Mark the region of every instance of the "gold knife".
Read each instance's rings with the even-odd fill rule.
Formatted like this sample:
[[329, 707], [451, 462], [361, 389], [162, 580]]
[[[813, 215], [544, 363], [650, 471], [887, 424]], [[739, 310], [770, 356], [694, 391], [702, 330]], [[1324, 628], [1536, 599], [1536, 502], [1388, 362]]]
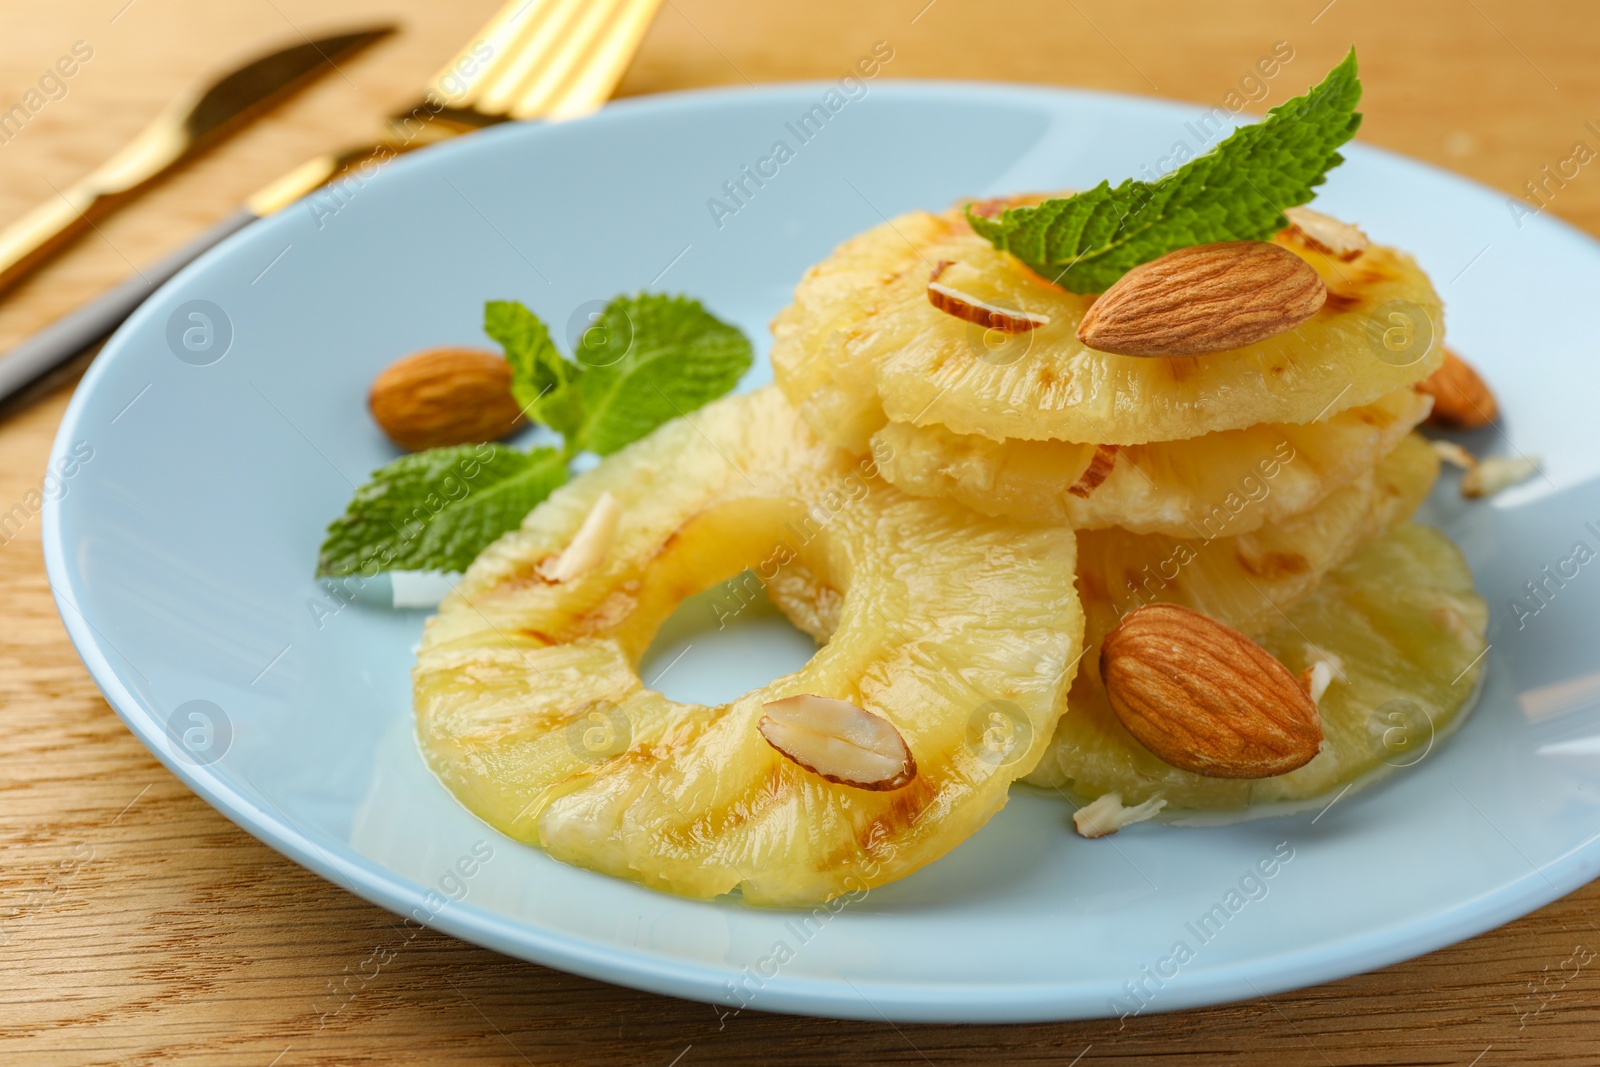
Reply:
[[393, 33], [396, 27], [385, 22], [311, 40], [300, 37], [291, 45], [256, 57], [172, 103], [128, 145], [76, 183], [0, 232], [0, 292], [11, 287], [87, 229], [92, 221], [120, 207], [168, 169], [242, 128], [253, 118], [334, 69], [338, 61]]
[[25, 340], [0, 358], [0, 401], [42, 378], [115, 329], [159, 285], [200, 254], [249, 223], [281, 209], [356, 168], [372, 169], [398, 154], [497, 123], [528, 119], [560, 120], [589, 112], [610, 98], [663, 0], [509, 0], [430, 82], [419, 102], [390, 116], [379, 141], [316, 157], [249, 197], [244, 207], [158, 262]]

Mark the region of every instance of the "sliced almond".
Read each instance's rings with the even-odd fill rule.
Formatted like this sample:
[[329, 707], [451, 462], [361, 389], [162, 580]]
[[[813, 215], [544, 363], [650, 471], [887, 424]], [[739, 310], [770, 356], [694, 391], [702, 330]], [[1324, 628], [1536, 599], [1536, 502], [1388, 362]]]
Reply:
[[1006, 333], [1023, 333], [1049, 324], [1049, 317], [1001, 307], [959, 290], [938, 280], [953, 261], [940, 261], [934, 268], [927, 289], [930, 305], [957, 318]]
[[916, 763], [900, 732], [886, 719], [840, 699], [804, 694], [765, 703], [758, 728], [766, 742], [789, 760], [831, 782], [868, 790], [881, 791], [899, 789], [916, 777]]
[[1182, 248], [1129, 271], [1094, 302], [1080, 324], [1077, 334], [1079, 341], [1098, 351], [1141, 357], [1193, 356], [1235, 349], [1286, 332], [1315, 314], [1327, 300], [1327, 290], [1320, 276], [1305, 260], [1279, 245], [1259, 241], [1235, 241]]
[[1316, 757], [1323, 738], [1320, 716], [1305, 687], [1285, 666], [1243, 634], [1193, 609], [1171, 604], [1151, 604], [1128, 614], [1103, 642], [1099, 667], [1113, 711], [1133, 736], [1158, 757], [1176, 767], [1209, 777], [1255, 779], [1285, 774]]
[[1460, 491], [1465, 498], [1480, 498], [1491, 496], [1528, 480], [1540, 472], [1541, 462], [1538, 457], [1518, 456], [1486, 456], [1463, 475], [1460, 482]]
[[1129, 825], [1148, 820], [1160, 812], [1168, 804], [1164, 798], [1156, 797], [1132, 807], [1123, 806], [1119, 793], [1108, 793], [1081, 807], [1074, 813], [1073, 820], [1076, 831], [1083, 837], [1092, 839], [1107, 836]]
[[1435, 454], [1439, 456], [1442, 461], [1463, 470], [1471, 470], [1479, 464], [1477, 458], [1465, 448], [1454, 442], [1442, 440], [1433, 440], [1429, 442]]
[[547, 558], [539, 564], [538, 575], [546, 581], [557, 584], [574, 580], [598, 566], [604, 559], [614, 539], [622, 512], [622, 506], [608, 490], [598, 498], [571, 541], [559, 555]]
[[1093, 491], [1108, 478], [1114, 468], [1119, 452], [1119, 445], [1099, 445], [1084, 472], [1067, 490], [1072, 495], [1087, 499]]
[[1498, 417], [1498, 403], [1491, 390], [1474, 368], [1450, 349], [1445, 347], [1443, 362], [1432, 374], [1413, 388], [1434, 398], [1434, 406], [1427, 420], [1428, 424], [1448, 429], [1463, 430], [1475, 429], [1491, 423]]
[[1301, 672], [1301, 680], [1313, 704], [1320, 706], [1320, 701], [1335, 677], [1334, 667], [1328, 661], [1319, 660]]
[[1307, 247], [1346, 262], [1353, 260], [1371, 245], [1369, 239], [1358, 227], [1305, 207], [1290, 207], [1283, 212], [1290, 222], [1288, 236], [1304, 243]]

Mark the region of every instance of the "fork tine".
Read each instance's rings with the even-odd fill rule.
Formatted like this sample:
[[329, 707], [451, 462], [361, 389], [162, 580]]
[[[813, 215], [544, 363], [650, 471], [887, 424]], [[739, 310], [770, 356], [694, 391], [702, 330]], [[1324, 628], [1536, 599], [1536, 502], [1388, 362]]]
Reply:
[[[508, 0], [482, 29], [477, 39], [465, 47], [436, 75], [433, 85], [454, 108], [470, 109], [486, 116], [520, 119], [573, 117], [598, 107], [611, 94], [658, 9], [662, 0]], [[491, 50], [487, 60], [480, 57], [484, 44]]]
[[492, 77], [485, 82], [475, 106], [485, 114], [502, 115], [507, 113], [515, 99], [519, 87], [569, 45], [573, 23], [580, 16], [584, 6], [584, 0], [549, 0], [537, 25], [530, 25], [526, 34], [517, 44], [517, 50], [507, 61], [497, 66]]
[[[502, 77], [507, 69], [527, 60], [539, 61], [539, 48], [530, 48], [548, 21], [551, 10], [562, 6], [568, 0], [507, 0], [475, 37], [459, 50], [429, 84], [453, 107], [481, 110], [480, 101]], [[487, 46], [490, 54], [486, 60], [481, 55], [482, 46]], [[504, 112], [502, 108], [484, 113], [497, 114]]]
[[511, 89], [505, 106], [516, 118], [528, 118], [542, 116], [547, 112], [550, 99], [571, 74], [575, 64], [591, 55], [596, 39], [603, 39], [612, 23], [612, 15], [621, 0], [591, 0], [568, 24], [561, 46], [545, 58], [544, 62], [528, 70], [526, 79]]
[[[624, 0], [586, 60], [577, 65], [575, 77], [547, 102], [546, 117], [553, 120], [575, 117], [593, 110], [609, 99], [634, 56], [641, 40], [649, 28], [661, 4], [661, 0]], [[511, 113], [520, 119], [525, 101], [519, 101]]]

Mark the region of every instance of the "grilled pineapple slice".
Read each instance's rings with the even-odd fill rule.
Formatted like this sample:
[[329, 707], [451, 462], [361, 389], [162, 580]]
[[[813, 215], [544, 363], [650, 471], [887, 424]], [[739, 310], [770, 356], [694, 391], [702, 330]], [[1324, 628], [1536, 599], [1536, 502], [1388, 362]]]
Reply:
[[1327, 572], [1347, 560], [1360, 546], [1411, 515], [1428, 493], [1438, 473], [1438, 457], [1419, 434], [1406, 438], [1368, 474], [1333, 493], [1313, 509], [1241, 535], [1174, 537], [1159, 534], [1133, 535], [1116, 528], [1078, 533], [1078, 587], [1087, 621], [1088, 658], [1098, 658], [1098, 642], [1128, 612], [1156, 600], [1185, 604], [1247, 633], [1281, 619], [1280, 610], [1310, 592]]
[[1333, 680], [1318, 702], [1326, 744], [1308, 764], [1285, 775], [1253, 781], [1207, 778], [1174, 768], [1154, 756], [1127, 732], [1108, 705], [1093, 651], [1079, 675], [1050, 752], [1027, 780], [1040, 786], [1070, 788], [1086, 799], [1117, 791], [1128, 805], [1161, 796], [1171, 811], [1182, 809], [1238, 809], [1252, 803], [1299, 800], [1317, 796], [1374, 772], [1416, 764], [1448, 729], [1473, 692], [1482, 666], [1488, 611], [1458, 550], [1438, 530], [1407, 523], [1359, 550], [1348, 562], [1328, 574], [1311, 594], [1254, 628], [1253, 636], [1292, 671], [1302, 673], [1321, 661], [1331, 668]]
[[[897, 879], [932, 861], [968, 837], [1004, 804], [1011, 781], [1038, 762], [1062, 708], [1081, 648], [1082, 616], [1074, 591], [1075, 546], [1072, 531], [978, 518], [954, 503], [908, 497], [874, 477], [870, 464], [818, 442], [776, 389], [721, 401], [621, 451], [558, 492], [481, 555], [426, 629], [413, 680], [421, 747], [438, 776], [468, 808], [511, 837], [541, 846], [559, 860], [692, 897], [708, 898], [739, 889], [749, 903], [809, 904]], [[644, 687], [635, 666], [659, 625], [683, 598], [750, 568], [775, 586], [808, 590], [833, 637], [807, 666], [719, 708], [678, 703]], [[764, 703], [802, 693], [843, 699], [890, 720], [910, 747], [918, 775], [903, 788], [878, 793], [829, 782], [778, 754], [757, 731]], [[596, 568], [557, 585], [543, 577], [605, 492], [623, 509]], [[998, 708], [1017, 729], [1005, 759], [974, 739], [974, 729]]]
[[[943, 426], [953, 433], [989, 437], [1125, 445], [1183, 439], [1265, 423], [1304, 423], [1363, 404], [1423, 379], [1442, 361], [1442, 318], [1439, 300], [1421, 269], [1404, 253], [1374, 244], [1346, 259], [1328, 255], [1285, 233], [1276, 240], [1307, 260], [1323, 278], [1330, 292], [1324, 309], [1292, 331], [1237, 350], [1185, 358], [1135, 358], [1090, 351], [1075, 339], [1078, 324], [1092, 299], [1051, 285], [974, 233], [957, 207], [941, 214], [912, 212], [849, 240], [803, 277], [792, 305], [775, 317], [772, 357], [779, 384], [821, 436], [861, 452], [884, 421]], [[1001, 336], [933, 308], [926, 292], [933, 266], [945, 262], [939, 281], [986, 303], [1048, 318], [1048, 324], [1025, 333]]]
[[958, 435], [936, 425], [888, 424], [872, 437], [872, 452], [886, 481], [918, 496], [951, 497], [984, 514], [1091, 529], [1116, 526], [1135, 533], [1163, 533], [1181, 537], [1245, 533], [1312, 508], [1332, 492], [1365, 474], [1428, 414], [1432, 399], [1404, 388], [1362, 407], [1347, 409], [1320, 423], [1263, 425], [1212, 433], [1196, 439], [1126, 447], [1114, 451], [1061, 441], [992, 440], [976, 435]]

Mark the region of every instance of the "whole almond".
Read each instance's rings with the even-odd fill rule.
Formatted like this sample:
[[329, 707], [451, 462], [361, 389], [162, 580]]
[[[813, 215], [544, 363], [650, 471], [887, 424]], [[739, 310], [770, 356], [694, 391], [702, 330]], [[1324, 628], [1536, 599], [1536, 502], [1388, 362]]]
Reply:
[[1428, 425], [1457, 430], [1477, 429], [1492, 422], [1498, 417], [1498, 404], [1492, 392], [1478, 373], [1464, 360], [1446, 347], [1443, 362], [1430, 376], [1415, 386], [1417, 390], [1434, 398], [1434, 406], [1427, 420]]
[[1077, 338], [1091, 349], [1118, 354], [1145, 357], [1195, 356], [1238, 348], [1288, 331], [1321, 310], [1328, 294], [1321, 278], [1309, 264], [1282, 246], [1260, 241], [1233, 241], [1182, 248], [1132, 269], [1095, 300], [1078, 327]]
[[507, 361], [496, 353], [462, 348], [435, 348], [414, 353], [391, 364], [373, 382], [369, 396], [369, 408], [376, 422], [396, 445], [410, 451], [499, 440], [522, 423], [521, 407], [511, 395], [511, 370]]
[[1323, 736], [1318, 710], [1301, 681], [1269, 653], [1241, 633], [1191, 608], [1155, 603], [1129, 613], [1103, 643], [1099, 667], [1114, 712], [1129, 732], [1159, 758], [1178, 768], [1209, 777], [1255, 779], [1284, 774], [1309, 762], [1319, 751]]

